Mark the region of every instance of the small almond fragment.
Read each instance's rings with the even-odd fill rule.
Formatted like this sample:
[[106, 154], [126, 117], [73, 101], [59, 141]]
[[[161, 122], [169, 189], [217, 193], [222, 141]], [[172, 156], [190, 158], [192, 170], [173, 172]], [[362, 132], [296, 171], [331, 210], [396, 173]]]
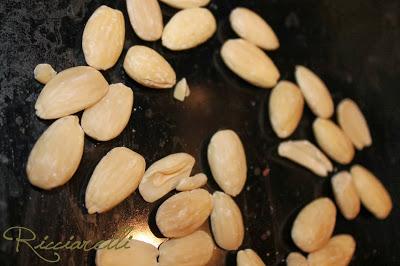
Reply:
[[211, 0], [159, 0], [162, 2], [170, 6], [178, 9], [182, 9], [198, 7], [206, 6], [210, 1]]
[[166, 25], [162, 35], [162, 44], [169, 49], [176, 51], [190, 49], [195, 47], [207, 41], [216, 31], [216, 21], [212, 13], [207, 8], [190, 8], [179, 11], [175, 14]]
[[158, 209], [156, 215], [156, 223], [161, 233], [167, 237], [182, 237], [190, 234], [196, 231], [208, 218], [213, 208], [212, 196], [204, 189], [196, 189], [190, 191], [180, 192], [166, 200]]
[[79, 118], [76, 116], [66, 116], [55, 121], [40, 137], [36, 142], [30, 153], [27, 164], [26, 170], [28, 178], [31, 184], [40, 188], [48, 190], [62, 185], [69, 181], [79, 166], [83, 154], [84, 144], [84, 133], [79, 124]]
[[307, 260], [301, 253], [297, 252], [291, 252], [286, 259], [286, 265], [289, 266], [308, 266], [308, 262]]
[[270, 50], [276, 50], [279, 46], [279, 41], [276, 35], [270, 26], [262, 17], [253, 11], [247, 8], [241, 7], [237, 7], [231, 11], [230, 16], [230, 22], [231, 26], [236, 33], [242, 38], [254, 44], [263, 49]]
[[369, 128], [365, 118], [356, 103], [350, 99], [343, 99], [339, 104], [337, 108], [337, 115], [338, 123], [357, 149], [361, 150], [365, 147], [372, 146], [372, 140]]
[[349, 220], [356, 218], [360, 211], [360, 199], [357, 193], [357, 191], [352, 179], [352, 177], [349, 172], [345, 171], [341, 171], [334, 176], [331, 180], [331, 182], [336, 202], [344, 217]]
[[211, 237], [206, 232], [202, 231], [198, 231], [181, 238], [171, 239], [165, 242], [160, 245], [159, 250], [160, 255], [158, 260], [159, 262], [159, 266], [202, 266], [207, 264], [211, 258], [213, 254], [214, 247], [214, 243]]
[[50, 64], [39, 64], [35, 67], [34, 72], [34, 78], [39, 82], [43, 84], [44, 84], [48, 83], [51, 79], [55, 77], [57, 73]]
[[354, 165], [351, 169], [351, 174], [358, 194], [360, 198], [362, 203], [373, 215], [379, 219], [383, 219], [387, 218], [391, 211], [393, 206], [392, 201], [390, 195], [378, 178], [372, 173], [364, 167], [360, 165]]
[[100, 70], [107, 70], [115, 65], [122, 52], [125, 39], [125, 24], [123, 15], [121, 11], [103, 5], [98, 8], [95, 11], [89, 19], [84, 30], [82, 40], [82, 46], [85, 59], [88, 65]]
[[187, 96], [188, 97], [190, 94], [190, 90], [185, 77], [177, 83], [174, 90], [174, 95], [173, 93], [174, 98], [178, 100], [183, 102]]
[[245, 250], [240, 250], [237, 255], [237, 266], [265, 266], [265, 264], [255, 251], [254, 251], [251, 249], [247, 249]]
[[304, 207], [297, 216], [294, 222], [291, 232], [291, 236], [296, 246], [305, 252], [312, 252], [323, 247], [330, 239], [334, 229], [336, 221], [336, 208], [333, 202], [328, 198], [318, 198]]
[[221, 49], [221, 55], [224, 62], [228, 68], [240, 77], [255, 86], [263, 88], [271, 88], [276, 85], [280, 77], [279, 71], [271, 59], [259, 48], [253, 44], [243, 39], [233, 39], [225, 42]]
[[247, 178], [247, 168], [246, 157], [243, 145], [238, 135], [233, 130], [222, 130], [217, 132], [213, 135], [209, 144], [207, 152], [208, 160], [211, 170], [213, 176], [218, 185], [221, 187], [224, 192], [232, 196], [238, 195], [242, 190]]
[[104, 141], [110, 140], [116, 137], [121, 133], [128, 123], [131, 115], [134, 97], [132, 90], [128, 87], [121, 83], [110, 85], [108, 92], [99, 102], [85, 110], [82, 116], [81, 123], [83, 129], [87, 135], [97, 140]]
[[308, 255], [308, 262], [310, 266], [345, 266], [349, 265], [355, 251], [356, 245], [354, 238], [350, 235], [343, 235], [345, 234], [332, 237], [326, 245], [320, 249]]
[[160, 89], [169, 88], [173, 87], [176, 82], [176, 75], [173, 69], [169, 63], [158, 53], [154, 50], [145, 46], [135, 45], [129, 49], [126, 55], [123, 66], [128, 75], [137, 82], [147, 87]]
[[86, 190], [85, 200], [85, 204], [89, 214], [105, 212], [117, 205], [134, 192], [138, 186], [145, 170], [145, 160], [141, 155], [125, 147], [117, 147], [108, 152], [100, 161], [93, 172]]
[[204, 174], [202, 172], [191, 177], [187, 177], [180, 180], [180, 181], [176, 187], [176, 190], [181, 191], [187, 191], [199, 188], [203, 186], [207, 183], [207, 176]]
[[303, 96], [299, 88], [294, 84], [290, 82], [286, 81], [280, 81], [277, 85], [272, 91], [269, 100], [269, 114], [272, 127], [277, 135], [281, 138], [286, 138], [290, 136], [296, 129], [301, 119], [303, 113], [304, 105], [304, 101]]
[[353, 159], [355, 154], [355, 150], [353, 145], [350, 140], [338, 126], [332, 121], [327, 119], [317, 118], [313, 124], [313, 129], [314, 135], [318, 144], [325, 153], [333, 159], [339, 163], [344, 164], [349, 164]]
[[233, 199], [228, 195], [222, 192], [216, 191], [213, 195], [213, 199], [214, 207], [211, 214], [211, 226], [213, 235], [216, 242], [220, 247], [226, 250], [237, 250], [243, 242], [244, 236], [244, 227], [243, 220], [241, 212], [239, 208]]
[[176, 188], [176, 187], [182, 179], [189, 177], [195, 162], [195, 159], [191, 155], [184, 153], [176, 153], [165, 157], [155, 162], [147, 169], [139, 186], [140, 193], [144, 199], [148, 202], [153, 202], [161, 198], [169, 192]]
[[80, 111], [96, 103], [107, 93], [109, 85], [101, 73], [92, 67], [84, 66], [79, 66], [77, 67], [69, 68], [59, 73], [45, 85], [38, 98], [35, 105], [36, 115], [43, 119], [54, 119], [69, 115]]
[[327, 118], [331, 117], [334, 111], [334, 106], [332, 98], [330, 93], [328, 89], [322, 80], [313, 72], [309, 69], [303, 66], [296, 66], [295, 75], [296, 80], [305, 98], [305, 100], [313, 113], [317, 116], [323, 118]]

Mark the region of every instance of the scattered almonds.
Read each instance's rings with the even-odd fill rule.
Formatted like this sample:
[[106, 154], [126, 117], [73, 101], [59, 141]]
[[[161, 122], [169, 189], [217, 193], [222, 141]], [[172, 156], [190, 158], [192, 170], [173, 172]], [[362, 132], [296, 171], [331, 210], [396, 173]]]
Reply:
[[39, 64], [35, 67], [34, 72], [34, 78], [39, 82], [43, 84], [44, 84], [48, 83], [51, 79], [55, 77], [57, 73], [50, 64]]
[[307, 260], [301, 253], [297, 252], [291, 252], [286, 259], [286, 265], [289, 266], [308, 266], [308, 262]]
[[173, 93], [174, 98], [178, 100], [183, 102], [187, 96], [188, 97], [190, 94], [190, 90], [185, 77], [177, 83], [174, 90], [174, 95]]
[[256, 252], [255, 252], [251, 249], [245, 249], [247, 250], [242, 250], [238, 252], [237, 257], [237, 266], [265, 266], [264, 262], [261, 259]]
[[181, 191], [187, 191], [199, 188], [203, 186], [207, 183], [207, 176], [204, 174], [202, 172], [191, 177], [187, 177], [180, 180], [180, 181], [176, 187], [176, 190]]
[[211, 1], [209, 0], [159, 0], [162, 2], [166, 4], [175, 8], [181, 9], [199, 7], [205, 6]]
[[331, 182], [336, 202], [344, 217], [349, 220], [356, 218], [360, 211], [360, 199], [357, 193], [357, 191], [353, 182], [352, 177], [349, 172], [345, 171], [341, 171], [334, 176], [331, 180]]

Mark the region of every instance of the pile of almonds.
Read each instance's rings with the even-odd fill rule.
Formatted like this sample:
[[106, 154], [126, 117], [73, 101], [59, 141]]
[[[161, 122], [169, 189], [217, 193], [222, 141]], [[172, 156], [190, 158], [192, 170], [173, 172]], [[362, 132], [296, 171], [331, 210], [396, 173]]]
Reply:
[[[207, 182], [207, 176], [202, 173], [191, 175], [195, 162], [194, 157], [186, 153], [175, 153], [160, 159], [148, 167], [143, 156], [125, 147], [117, 147], [108, 152], [96, 166], [86, 190], [85, 205], [89, 214], [102, 213], [111, 209], [131, 195], [137, 188], [145, 201], [153, 203], [175, 189], [179, 192], [162, 203], [156, 214], [156, 224], [161, 233], [169, 239], [157, 248], [141, 241], [130, 239], [130, 249], [114, 250], [101, 249], [96, 254], [96, 265], [125, 265], [132, 261], [135, 265], [152, 266], [206, 265], [211, 258], [216, 244], [224, 250], [238, 250], [242, 244], [245, 232], [241, 210], [233, 198], [243, 190], [247, 177], [247, 164], [245, 150], [239, 137], [233, 130], [220, 130], [213, 135], [208, 146], [207, 155], [212, 175], [222, 191], [216, 191], [212, 194], [202, 188]], [[36, 114], [43, 119], [57, 119], [36, 142], [29, 156], [26, 169], [28, 178], [32, 185], [48, 190], [62, 185], [70, 180], [79, 166], [84, 150], [84, 134], [99, 141], [108, 141], [120, 135], [130, 120], [134, 101], [132, 89], [121, 83], [109, 85], [100, 71], [112, 68], [122, 54], [125, 40], [125, 22], [122, 12], [106, 6], [100, 6], [89, 19], [83, 32], [82, 47], [87, 66], [73, 67], [57, 73], [49, 64], [39, 64], [34, 71], [35, 78], [45, 85], [35, 104]], [[327, 87], [317, 75], [304, 66], [297, 66], [295, 73], [297, 85], [289, 81], [280, 81], [280, 71], [264, 51], [278, 49], [279, 41], [273, 30], [263, 18], [249, 9], [238, 6], [229, 16], [231, 27], [240, 38], [228, 40], [221, 47], [221, 57], [228, 68], [243, 79], [260, 88], [273, 88], [269, 101], [269, 114], [271, 125], [277, 136], [283, 139], [291, 137], [301, 120], [305, 102], [317, 118], [312, 125], [318, 147], [307, 140], [286, 140], [279, 145], [278, 154], [307, 168], [317, 175], [325, 177], [335, 170], [329, 158], [345, 166], [352, 162], [355, 152], [371, 145], [372, 141], [367, 123], [357, 103], [345, 98], [337, 107], [337, 125], [331, 118], [334, 112], [334, 103]], [[161, 9], [157, 0], [127, 0], [126, 4], [130, 22], [137, 36], [146, 41], [161, 41], [163, 46], [174, 51], [190, 49], [204, 43], [214, 35], [217, 27], [216, 19], [206, 7], [210, 0], [159, 0], [179, 10], [164, 27]], [[318, 198], [303, 208], [294, 221], [291, 233], [293, 241], [300, 250], [309, 254], [307, 259], [297, 251], [287, 257], [287, 265], [348, 265], [355, 250], [355, 241], [351, 235], [333, 235], [336, 219], [336, 205], [328, 198]], [[359, 214], [361, 203], [379, 219], [385, 219], [391, 211], [392, 205], [390, 196], [377, 177], [361, 165], [353, 165], [350, 172], [344, 171], [335, 174], [331, 181], [336, 203], [345, 218], [351, 220]], [[182, 102], [191, 93], [185, 78], [177, 83], [175, 70], [162, 55], [147, 46], [133, 45], [127, 52], [123, 65], [125, 72], [138, 83], [148, 88], [163, 89], [175, 87], [174, 97]], [[261, 266], [265, 264], [252, 249], [237, 252], [237, 265], [242, 266]], [[199, 228], [210, 218], [213, 238]], [[81, 121], [74, 114], [83, 110]]]

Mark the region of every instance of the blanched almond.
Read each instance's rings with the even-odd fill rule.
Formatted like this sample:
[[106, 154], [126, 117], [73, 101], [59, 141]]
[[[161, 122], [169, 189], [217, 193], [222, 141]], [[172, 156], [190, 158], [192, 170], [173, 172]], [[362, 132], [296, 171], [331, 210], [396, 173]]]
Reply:
[[134, 96], [132, 90], [128, 87], [121, 83], [110, 85], [108, 92], [99, 102], [85, 110], [82, 116], [82, 122], [81, 120], [82, 127], [86, 134], [97, 140], [106, 141], [117, 137], [124, 129], [129, 121], [132, 111]]
[[117, 147], [108, 152], [101, 160], [96, 167], [91, 177], [86, 190], [85, 200], [85, 204], [89, 214], [96, 213], [100, 213], [109, 210], [121, 202], [136, 190], [144, 173], [145, 167], [145, 160], [140, 154], [136, 153], [129, 149], [124, 147]]
[[82, 40], [82, 46], [85, 59], [88, 65], [100, 70], [106, 70], [114, 66], [120, 56], [123, 49], [125, 38], [125, 24], [123, 15], [121, 11], [103, 5], [96, 10], [89, 19], [84, 30]]
[[195, 162], [195, 159], [191, 155], [184, 153], [176, 153], [165, 157], [153, 163], [146, 171], [140, 184], [139, 189], [140, 193], [144, 199], [148, 202], [153, 202], [159, 199], [165, 195], [169, 192], [176, 188], [176, 187], [182, 179], [189, 177]]
[[180, 9], [191, 8], [197, 7], [201, 7], [206, 5], [211, 1], [209, 0], [159, 0], [162, 2], [172, 7]]
[[48, 83], [48, 81], [49, 81], [56, 76], [57, 72], [55, 71], [51, 65], [47, 64], [39, 64], [35, 67], [34, 72], [34, 78], [41, 83], [44, 84]]
[[180, 192], [166, 200], [158, 209], [156, 215], [156, 222], [159, 229], [162, 234], [167, 237], [182, 237], [190, 234], [197, 230], [208, 218], [213, 208], [213, 203], [211, 195], [205, 189], [196, 189], [191, 191]]
[[214, 134], [208, 146], [207, 155], [212, 174], [215, 180], [224, 192], [232, 196], [238, 195], [242, 190], [246, 181], [247, 175], [247, 167], [245, 151], [239, 136], [233, 130], [221, 130]]
[[333, 159], [338, 162], [342, 164], [346, 164], [350, 163], [353, 159], [355, 154], [355, 150], [350, 140], [344, 133], [336, 124], [329, 120], [320, 118], [317, 118], [313, 124], [313, 129], [314, 135], [318, 144], [325, 153]]
[[261, 259], [256, 252], [255, 252], [251, 249], [245, 249], [247, 250], [242, 250], [238, 252], [237, 257], [237, 266], [265, 266], [264, 262]]
[[275, 86], [280, 77], [279, 71], [271, 59], [259, 48], [253, 44], [243, 39], [233, 39], [225, 42], [221, 49], [221, 55], [224, 62], [228, 67], [231, 70], [236, 74], [243, 79], [256, 86], [263, 88], [271, 88]]
[[360, 199], [357, 193], [357, 191], [353, 182], [352, 177], [349, 172], [345, 171], [341, 171], [334, 176], [331, 180], [333, 190], [336, 202], [343, 215], [346, 219], [351, 220], [355, 218], [359, 214], [360, 210]]
[[185, 77], [176, 84], [174, 91], [173, 97], [178, 100], [183, 102], [187, 96], [188, 97], [190, 94], [190, 90]]
[[301, 119], [303, 113], [304, 103], [303, 95], [299, 89], [296, 85], [290, 82], [286, 81], [280, 81], [277, 85], [272, 91], [269, 100], [269, 114], [272, 127], [277, 135], [281, 138], [286, 138], [290, 136], [296, 129]]
[[125, 59], [123, 66], [128, 75], [137, 82], [147, 87], [161, 89], [166, 88], [170, 88], [174, 86], [176, 82], [176, 75], [173, 69], [169, 63], [158, 53], [154, 50], [145, 46], [136, 45], [130, 48], [127, 53]]
[[222, 192], [216, 191], [213, 195], [213, 199], [214, 207], [211, 214], [211, 226], [213, 235], [216, 242], [220, 247], [226, 250], [237, 250], [242, 243], [244, 238], [244, 227], [243, 220], [241, 212], [239, 208], [233, 199], [228, 195]]
[[43, 119], [54, 119], [72, 114], [80, 111], [98, 102], [108, 91], [108, 84], [101, 73], [92, 67], [82, 66], [70, 68], [59, 73], [47, 83], [41, 92], [35, 104], [36, 115]]
[[195, 189], [199, 188], [203, 186], [207, 183], [207, 176], [204, 174], [202, 172], [191, 177], [187, 177], [180, 180], [180, 181], [176, 187], [176, 190], [181, 191], [186, 191]]
[[371, 146], [372, 140], [368, 126], [368, 125], [361, 111], [355, 102], [350, 99], [343, 99], [339, 104], [337, 108], [337, 115], [338, 123], [357, 149], [361, 150], [365, 147]]
[[294, 222], [291, 232], [291, 236], [297, 247], [306, 252], [312, 252], [321, 248], [329, 241], [334, 230], [336, 219], [336, 208], [333, 202], [328, 198], [318, 198], [304, 207], [297, 216]]
[[387, 218], [391, 211], [393, 206], [392, 201], [390, 195], [378, 178], [372, 173], [361, 165], [354, 165], [351, 169], [351, 174], [357, 191], [364, 206], [379, 219], [383, 219]]
[[62, 185], [69, 181], [77, 169], [82, 157], [84, 145], [84, 133], [80, 126], [78, 117], [74, 116], [67, 116], [56, 121], [42, 134], [35, 144], [29, 156], [26, 169], [28, 178], [32, 185], [48, 190]]
[[291, 252], [286, 259], [286, 265], [289, 266], [308, 266], [308, 264], [307, 260], [301, 253], [295, 252]]

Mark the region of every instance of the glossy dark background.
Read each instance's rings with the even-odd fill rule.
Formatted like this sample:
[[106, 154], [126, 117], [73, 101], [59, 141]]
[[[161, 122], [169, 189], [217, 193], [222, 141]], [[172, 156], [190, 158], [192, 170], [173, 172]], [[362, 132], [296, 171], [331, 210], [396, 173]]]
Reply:
[[[259, 1], [213, 0], [209, 7], [218, 19], [218, 30], [214, 37], [204, 45], [186, 52], [175, 53], [163, 48], [159, 42], [147, 44], [164, 55], [176, 70], [178, 78], [186, 77], [193, 92], [183, 104], [172, 98], [172, 90], [160, 91], [146, 89], [132, 81], [124, 72], [121, 65], [127, 49], [134, 44], [143, 43], [132, 32], [125, 9], [125, 1], [103, 1], [63, 0], [43, 1], [3, 0], [0, 4], [0, 228], [2, 233], [7, 227], [19, 225], [29, 227], [41, 238], [48, 234], [53, 241], [66, 241], [72, 234], [81, 239], [99, 240], [111, 237], [121, 226], [132, 225], [137, 237], [160, 241], [148, 235], [147, 218], [150, 212], [150, 225], [156, 208], [162, 201], [155, 204], [146, 204], [137, 192], [111, 211], [100, 215], [87, 215], [84, 206], [84, 193], [89, 178], [97, 162], [113, 147], [124, 145], [142, 153], [148, 164], [170, 153], [185, 151], [196, 157], [195, 172], [204, 171], [209, 174], [205, 153], [208, 139], [217, 129], [230, 128], [238, 132], [246, 149], [249, 172], [245, 189], [236, 199], [242, 210], [246, 226], [246, 235], [243, 248], [254, 248], [268, 265], [281, 265], [289, 251], [296, 250], [290, 239], [290, 226], [299, 209], [314, 198], [325, 195], [331, 196], [329, 179], [318, 178], [306, 170], [278, 157], [276, 150], [279, 140], [274, 134], [267, 118], [267, 104], [269, 91], [255, 88], [236, 77], [222, 64], [218, 50], [224, 40], [235, 36], [229, 26], [227, 18], [231, 9], [243, 4], [262, 14], [276, 31], [281, 43], [280, 49], [269, 53], [281, 71], [282, 79], [293, 80], [293, 72], [295, 64], [304, 64], [317, 72], [327, 82], [336, 103], [348, 96], [358, 102], [369, 123], [374, 141], [373, 147], [357, 153], [355, 161], [364, 164], [379, 176], [392, 195], [395, 208], [386, 221], [376, 220], [364, 209], [355, 221], [346, 221], [339, 213], [335, 233], [351, 233], [357, 241], [357, 250], [351, 265], [400, 265], [400, 213], [399, 209], [400, 173], [400, 77], [400, 2], [396, 0], [377, 1], [369, 0], [281, 0]], [[25, 166], [28, 154], [35, 141], [51, 122], [38, 119], [34, 113], [34, 103], [42, 87], [33, 78], [34, 65], [47, 61], [58, 71], [85, 63], [81, 49], [81, 36], [86, 20], [101, 3], [124, 11], [127, 31], [125, 49], [117, 65], [104, 74], [110, 83], [123, 82], [134, 89], [135, 97], [135, 109], [130, 123], [121, 135], [112, 141], [100, 143], [86, 137], [84, 157], [75, 176], [63, 187], [47, 192], [32, 187], [26, 179]], [[17, 255], [14, 243], [0, 239], [0, 265], [46, 265], [24, 246]], [[94, 265], [94, 254], [78, 251], [62, 251], [61, 265]], [[313, 140], [311, 125], [314, 117], [307, 108], [301, 123], [292, 139], [305, 138]], [[234, 265], [235, 253], [229, 253], [225, 262], [223, 252], [217, 252], [210, 265]], [[174, 9], [162, 6], [165, 22], [175, 13]], [[211, 191], [218, 188], [211, 180], [208, 185]], [[262, 174], [265, 168], [272, 169], [267, 177]], [[51, 253], [43, 253], [51, 259]]]

